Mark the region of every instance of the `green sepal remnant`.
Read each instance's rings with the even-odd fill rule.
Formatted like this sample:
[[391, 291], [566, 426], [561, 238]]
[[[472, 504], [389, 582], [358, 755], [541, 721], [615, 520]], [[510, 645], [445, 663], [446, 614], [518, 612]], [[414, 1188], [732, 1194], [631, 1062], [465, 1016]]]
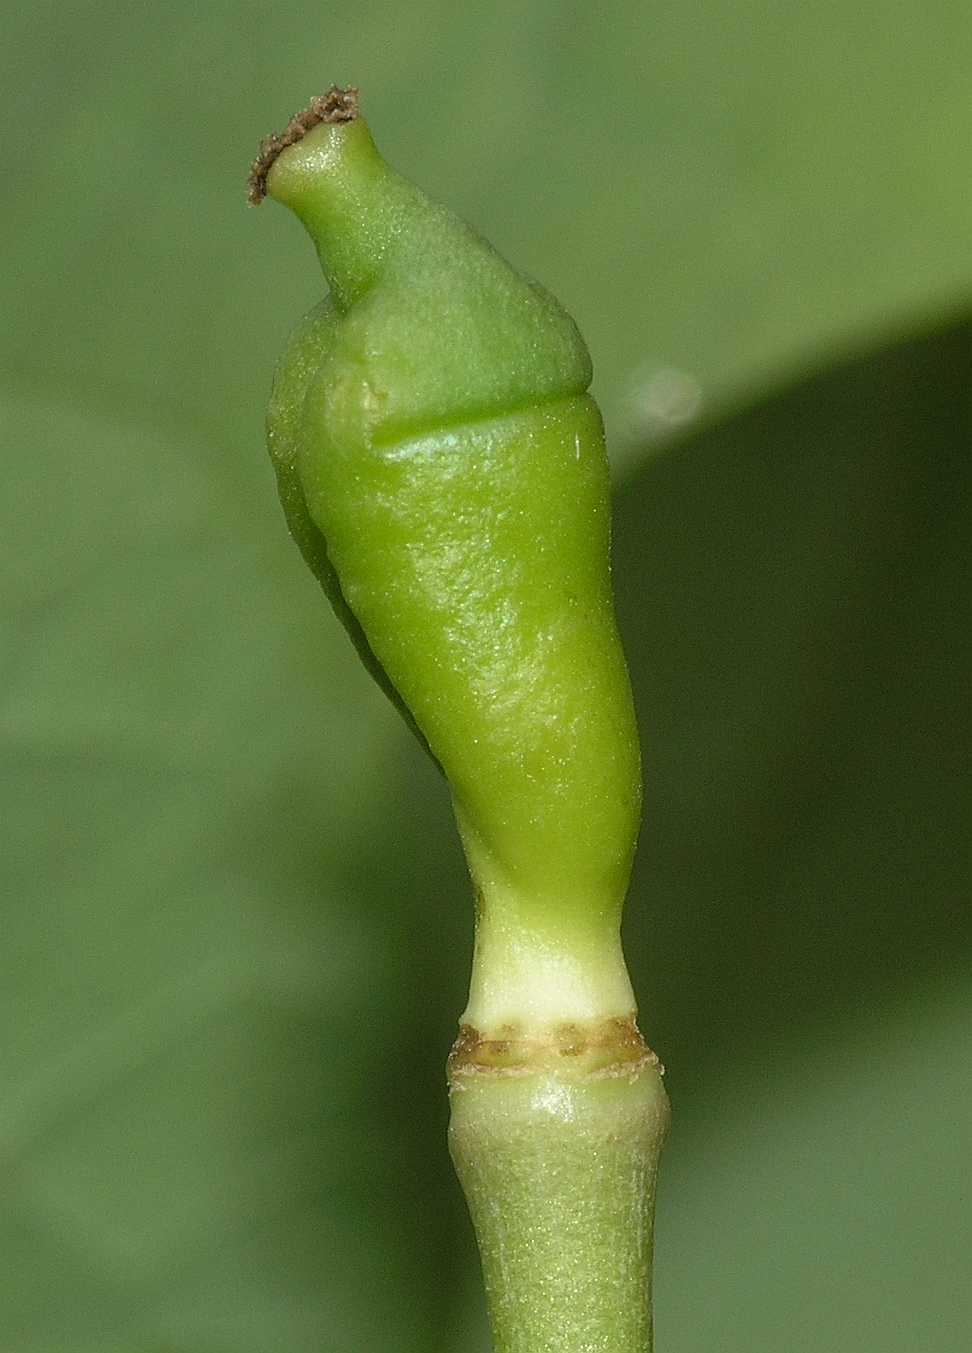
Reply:
[[589, 392], [591, 362], [573, 321], [543, 288], [519, 276], [480, 237], [386, 166], [358, 112], [356, 92], [332, 89], [264, 143], [251, 178], [251, 200], [269, 194], [295, 211], [315, 243], [329, 294], [298, 326], [278, 367], [268, 417], [268, 441], [290, 530], [374, 677], [400, 708], [447, 776], [476, 894], [476, 941], [469, 1001], [449, 1069], [452, 1105], [450, 1146], [480, 1243], [497, 1353], [645, 1353], [650, 1348], [652, 1223], [657, 1162], [669, 1114], [659, 1066], [639, 1035], [618, 931], [641, 811], [639, 745], [627, 672], [615, 624], [609, 572], [609, 484], [601, 418]]
[[634, 1005], [617, 935], [640, 815], [639, 747], [628, 677], [615, 625], [609, 574], [609, 482], [600, 414], [588, 393], [591, 362], [573, 321], [543, 288], [519, 276], [474, 232], [387, 167], [375, 146], [352, 91], [331, 90], [264, 145], [250, 188], [255, 198], [265, 191], [298, 214], [317, 248], [330, 296], [299, 325], [277, 370], [268, 421], [268, 440], [290, 529], [374, 676], [416, 728], [447, 776], [478, 897], [477, 946], [468, 1020], [482, 1029], [525, 1014], [536, 1023], [631, 1015]]

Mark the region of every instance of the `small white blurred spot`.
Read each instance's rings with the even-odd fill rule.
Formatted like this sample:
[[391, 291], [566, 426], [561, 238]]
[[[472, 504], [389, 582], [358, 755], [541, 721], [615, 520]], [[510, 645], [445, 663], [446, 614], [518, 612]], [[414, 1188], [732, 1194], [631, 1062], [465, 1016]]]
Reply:
[[649, 441], [659, 441], [690, 423], [697, 417], [703, 402], [702, 388], [697, 378], [690, 373], [671, 366], [641, 367], [632, 373], [626, 384], [623, 400], [624, 413], [629, 435]]

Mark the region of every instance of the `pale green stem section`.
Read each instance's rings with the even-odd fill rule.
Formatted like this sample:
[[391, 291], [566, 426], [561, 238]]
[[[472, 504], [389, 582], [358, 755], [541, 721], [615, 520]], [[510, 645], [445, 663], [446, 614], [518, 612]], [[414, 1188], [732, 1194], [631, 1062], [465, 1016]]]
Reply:
[[555, 1027], [568, 1023], [584, 1025], [611, 1018], [634, 1019], [636, 1004], [621, 946], [619, 904], [553, 907], [539, 904], [512, 887], [457, 801], [456, 817], [476, 889], [475, 945], [468, 1003], [459, 1023], [490, 1037], [500, 1030], [515, 1030], [518, 1036], [547, 1036]]
[[670, 1115], [658, 1063], [649, 1055], [642, 1063], [574, 1075], [556, 1066], [535, 1071], [479, 1070], [453, 1076], [450, 1150], [467, 1199], [479, 1243], [496, 1353], [649, 1353], [652, 1347], [651, 1281], [655, 1187], [658, 1162]]

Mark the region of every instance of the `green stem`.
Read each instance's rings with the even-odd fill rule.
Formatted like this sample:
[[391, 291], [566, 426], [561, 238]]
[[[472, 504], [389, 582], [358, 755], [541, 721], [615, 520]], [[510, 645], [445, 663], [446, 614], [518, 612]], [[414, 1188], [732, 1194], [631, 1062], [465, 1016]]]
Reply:
[[461, 1039], [451, 1067], [450, 1150], [467, 1199], [479, 1244], [496, 1353], [649, 1353], [652, 1347], [651, 1278], [654, 1198], [658, 1161], [670, 1114], [657, 1060], [621, 1021], [615, 1021], [617, 1045], [581, 1046], [576, 1027], [557, 1047], [470, 1052]]

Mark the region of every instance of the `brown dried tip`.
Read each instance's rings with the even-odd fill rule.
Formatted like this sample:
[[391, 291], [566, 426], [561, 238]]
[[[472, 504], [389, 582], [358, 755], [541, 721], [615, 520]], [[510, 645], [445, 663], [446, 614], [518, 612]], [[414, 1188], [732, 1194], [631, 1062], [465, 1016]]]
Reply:
[[314, 127], [323, 123], [332, 124], [350, 122], [357, 118], [359, 109], [357, 88], [332, 86], [327, 92], [314, 98], [306, 108], [295, 114], [282, 132], [264, 138], [250, 172], [247, 183], [248, 199], [251, 205], [259, 205], [267, 193], [267, 177], [274, 162], [283, 150], [299, 141]]

